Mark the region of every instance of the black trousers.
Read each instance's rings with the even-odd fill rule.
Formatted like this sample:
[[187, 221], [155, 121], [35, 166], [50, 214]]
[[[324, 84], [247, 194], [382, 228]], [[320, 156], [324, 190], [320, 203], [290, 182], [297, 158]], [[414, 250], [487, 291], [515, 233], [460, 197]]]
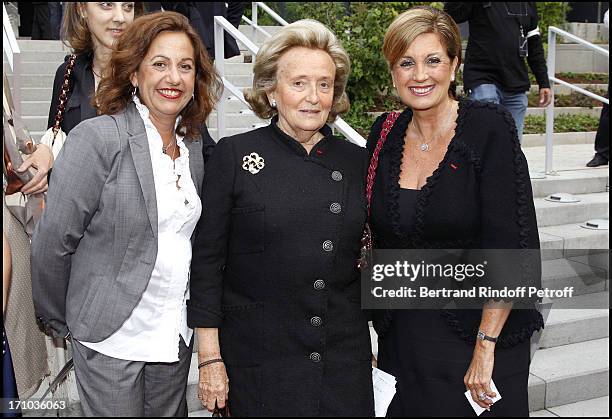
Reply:
[[32, 27], [31, 40], [49, 40], [53, 39], [50, 18], [50, 12], [48, 3], [34, 3], [34, 15], [33, 20]]
[[[595, 139], [595, 153], [603, 157], [607, 160], [609, 160], [609, 105], [604, 103], [603, 105], [598, 128], [597, 133]], [[607, 97], [609, 98], [609, 86], [608, 91]]]

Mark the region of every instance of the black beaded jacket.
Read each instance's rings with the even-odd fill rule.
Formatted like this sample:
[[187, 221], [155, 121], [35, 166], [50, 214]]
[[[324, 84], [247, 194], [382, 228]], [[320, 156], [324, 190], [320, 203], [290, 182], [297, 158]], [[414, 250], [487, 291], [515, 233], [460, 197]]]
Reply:
[[[442, 161], [420, 191], [416, 207], [414, 232], [407, 234], [400, 227], [399, 180], [405, 133], [412, 116], [410, 108], [402, 112], [391, 130], [381, 151], [373, 190], [371, 224], [375, 248], [384, 249], [539, 249], [539, 237], [527, 162], [520, 147], [514, 122], [510, 113], [499, 105], [462, 99], [459, 104], [455, 134]], [[512, 310], [498, 341], [500, 347], [512, 346], [530, 338], [534, 331], [543, 327], [542, 315], [535, 309]], [[482, 314], [482, 310], [440, 310], [450, 327], [467, 342], [474, 343]], [[374, 328], [382, 338], [393, 320], [393, 310], [375, 310], [374, 315]], [[383, 114], [375, 122], [369, 135], [367, 147], [371, 157], [387, 114]], [[536, 266], [539, 280], [540, 265], [538, 260]]]

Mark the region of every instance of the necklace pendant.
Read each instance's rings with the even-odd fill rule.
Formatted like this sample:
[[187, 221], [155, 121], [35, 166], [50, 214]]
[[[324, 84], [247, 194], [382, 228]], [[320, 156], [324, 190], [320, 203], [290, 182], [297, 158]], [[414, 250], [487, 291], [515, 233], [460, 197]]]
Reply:
[[425, 143], [423, 143], [420, 145], [420, 149], [422, 152], [426, 152], [429, 151], [430, 147], [429, 148], [429, 144]]

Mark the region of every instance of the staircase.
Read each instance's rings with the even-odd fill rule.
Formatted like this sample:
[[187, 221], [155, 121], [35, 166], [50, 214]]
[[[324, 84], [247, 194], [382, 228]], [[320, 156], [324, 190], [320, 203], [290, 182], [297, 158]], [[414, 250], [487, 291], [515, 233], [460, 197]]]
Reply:
[[[568, 133], [555, 136], [555, 165], [558, 175], [532, 181], [533, 190], [542, 248], [546, 250], [543, 265], [543, 285], [575, 286], [576, 298], [555, 300], [533, 358], [529, 383], [529, 399], [532, 416], [562, 416], [583, 415], [608, 416], [609, 388], [608, 380], [609, 308], [608, 270], [609, 232], [583, 229], [578, 224], [593, 218], [609, 218], [609, 179], [608, 168], [587, 169], [583, 166], [593, 155], [593, 133]], [[68, 52], [59, 41], [18, 41], [22, 52], [22, 70], [21, 93], [23, 118], [34, 137], [38, 139], [46, 129], [55, 71]], [[236, 98], [225, 92], [222, 99], [227, 102], [227, 136], [248, 131], [267, 121], [260, 120]], [[228, 80], [240, 88], [250, 87], [252, 79], [252, 63], [246, 63], [242, 55], [225, 61], [225, 67]], [[544, 166], [544, 137], [537, 135], [526, 135], [523, 144], [531, 171], [541, 171]], [[188, 383], [187, 397], [190, 416], [210, 416], [201, 406], [197, 396], [197, 354], [194, 353]], [[582, 200], [572, 204], [552, 203], [543, 198], [554, 192], [565, 192], [574, 194]], [[209, 132], [217, 141], [215, 113], [208, 120]], [[240, 27], [241, 31], [251, 37], [252, 32], [249, 27]], [[601, 269], [605, 269], [605, 280], [600, 277]], [[46, 412], [25, 412], [29, 415], [42, 414]], [[374, 348], [376, 344], [375, 334], [372, 330]], [[74, 413], [80, 409], [76, 403]], [[270, 32], [276, 29], [265, 27]], [[599, 254], [592, 249], [601, 249]]]

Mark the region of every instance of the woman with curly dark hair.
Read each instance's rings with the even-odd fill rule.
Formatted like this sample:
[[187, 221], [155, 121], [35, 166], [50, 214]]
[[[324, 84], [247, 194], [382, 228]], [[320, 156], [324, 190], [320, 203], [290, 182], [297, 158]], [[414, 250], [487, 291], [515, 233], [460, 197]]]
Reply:
[[33, 294], [38, 318], [57, 336], [66, 337], [71, 334], [77, 385], [83, 410], [89, 416], [186, 416], [186, 389], [193, 342], [193, 331], [187, 326], [186, 313], [191, 256], [191, 237], [201, 212], [200, 194], [204, 171], [200, 128], [220, 95], [221, 83], [198, 35], [183, 16], [170, 11], [141, 16], [119, 38], [98, 89], [96, 99], [101, 116], [83, 121], [70, 132], [54, 169], [46, 209], [34, 235], [32, 247]]

